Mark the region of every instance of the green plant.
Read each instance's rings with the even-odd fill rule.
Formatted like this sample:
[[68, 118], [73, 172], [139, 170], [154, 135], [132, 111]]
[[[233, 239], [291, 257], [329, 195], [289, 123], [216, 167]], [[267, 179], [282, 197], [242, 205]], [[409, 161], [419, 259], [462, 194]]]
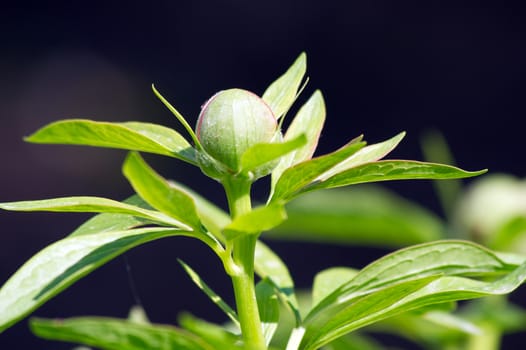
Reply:
[[[312, 304], [305, 312], [300, 310], [292, 279], [286, 266], [274, 252], [259, 240], [261, 234], [285, 222], [288, 203], [308, 192], [370, 182], [409, 179], [449, 179], [476, 176], [485, 171], [468, 172], [452, 166], [415, 161], [382, 159], [403, 139], [404, 132], [384, 142], [367, 146], [359, 136], [332, 153], [312, 158], [325, 118], [324, 100], [317, 90], [299, 110], [283, 135], [281, 131], [287, 112], [301, 90], [306, 67], [306, 59], [303, 53], [286, 72], [268, 87], [261, 98], [247, 91], [236, 89], [226, 90], [216, 95], [203, 107], [195, 133], [177, 110], [167, 102], [154, 87], [154, 92], [185, 128], [191, 138], [193, 145], [174, 130], [163, 126], [137, 122], [114, 123], [85, 120], [62, 120], [46, 126], [27, 138], [28, 142], [86, 145], [131, 150], [124, 163], [122, 171], [137, 194], [122, 202], [99, 197], [73, 197], [0, 204], [2, 209], [24, 211], [94, 212], [98, 214], [69, 235], [39, 252], [17, 271], [0, 290], [0, 331], [5, 330], [76, 281], [118, 255], [140, 244], [165, 237], [184, 236], [199, 239], [214, 251], [232, 282], [236, 304], [235, 310], [226, 303], [185, 263], [180, 263], [192, 279], [231, 320], [227, 326], [214, 325], [189, 315], [180, 318], [180, 327], [151, 324], [143, 319], [77, 318], [60, 321], [33, 319], [30, 325], [35, 334], [47, 338], [76, 342], [107, 349], [266, 349], [270, 347], [307, 350], [336, 345], [342, 335], [397, 315], [420, 314], [430, 311], [442, 311], [455, 301], [511, 292], [526, 280], [526, 267], [523, 256], [497, 253], [467, 241], [440, 241], [412, 246], [381, 258], [360, 271], [344, 268], [322, 271], [316, 277], [312, 292]], [[200, 167], [203, 173], [223, 184], [229, 206], [229, 214], [181, 184], [164, 179], [145, 162], [138, 152], [147, 152], [172, 157]], [[264, 205], [253, 207], [250, 192], [253, 182], [266, 175], [271, 175], [269, 198]], [[280, 302], [288, 308], [295, 325], [284, 343], [272, 340], [280, 319]]]

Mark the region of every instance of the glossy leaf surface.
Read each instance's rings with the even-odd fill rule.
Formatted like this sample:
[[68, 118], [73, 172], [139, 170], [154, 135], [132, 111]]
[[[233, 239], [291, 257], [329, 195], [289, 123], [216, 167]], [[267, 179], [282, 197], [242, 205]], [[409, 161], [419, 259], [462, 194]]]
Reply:
[[[129, 214], [102, 213], [94, 216], [83, 223], [68, 236], [72, 236], [107, 232], [123, 231], [132, 228], [154, 223], [150, 220]], [[146, 209], [151, 209], [144, 200], [137, 195], [133, 195], [122, 202], [124, 203]]]
[[127, 214], [137, 216], [167, 225], [183, 228], [189, 230], [189, 226], [171, 217], [159, 212], [104, 198], [96, 197], [86, 197], [69, 197], [41, 200], [0, 203], [0, 209], [15, 211], [38, 211], [61, 212], [102, 212], [123, 214]]
[[316, 179], [319, 181], [323, 181], [335, 175], [363, 164], [375, 162], [389, 154], [400, 142], [405, 136], [405, 132], [401, 132], [395, 136], [383, 142], [375, 144], [369, 145], [361, 149], [350, 157], [341, 162], [321, 175]]
[[364, 142], [351, 142], [335, 152], [325, 155], [300, 163], [285, 170], [275, 185], [271, 200], [272, 202], [289, 201], [303, 189], [324, 173], [341, 162], [350, 157], [366, 145]]
[[183, 235], [191, 235], [191, 233], [167, 228], [143, 228], [121, 231], [71, 236], [58, 241], [45, 248], [35, 255], [20, 268], [0, 289], [0, 332], [5, 329], [34, 310], [48, 300], [73, 283], [113, 258], [138, 245], [165, 237]]
[[[489, 250], [468, 242], [454, 241], [434, 242], [404, 249], [389, 255], [371, 264], [362, 270], [350, 281], [344, 284], [318, 304], [308, 315], [304, 323], [306, 330], [301, 349], [315, 349], [348, 332], [397, 314], [435, 304], [474, 298], [489, 295], [510, 293], [526, 280], [526, 264], [518, 266], [508, 265]], [[498, 280], [482, 281], [460, 276], [493, 276], [497, 274], [506, 274]]]
[[422, 179], [430, 179], [437, 180], [467, 178], [477, 176], [486, 172], [486, 170], [476, 171], [466, 171], [456, 167], [439, 164], [405, 160], [385, 160], [365, 164], [346, 170], [331, 177], [314, 184], [304, 191], [318, 190], [317, 189], [338, 187], [362, 183], [397, 180]]
[[102, 122], [80, 119], [73, 119], [54, 122], [40, 129], [25, 139], [29, 142], [48, 144], [63, 144], [93, 146], [141, 151], [175, 157], [193, 164], [196, 164], [194, 151], [190, 144], [178, 133], [174, 130], [160, 125], [137, 122], [126, 122], [120, 123]]

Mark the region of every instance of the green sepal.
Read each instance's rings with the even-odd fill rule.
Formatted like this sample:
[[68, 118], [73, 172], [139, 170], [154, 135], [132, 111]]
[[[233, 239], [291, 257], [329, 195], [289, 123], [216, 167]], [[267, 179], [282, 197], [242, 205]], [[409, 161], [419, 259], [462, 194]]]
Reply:
[[271, 190], [273, 190], [276, 183], [284, 171], [298, 163], [310, 159], [314, 153], [320, 137], [325, 120], [326, 114], [324, 99], [320, 91], [316, 91], [300, 109], [289, 126], [284, 136], [285, 141], [291, 140], [303, 134], [306, 135], [307, 141], [305, 145], [293, 152], [283, 157], [277, 167], [273, 170], [272, 175]]
[[277, 119], [281, 118], [287, 111], [294, 102], [296, 98], [298, 90], [300, 86], [306, 71], [306, 54], [302, 52], [289, 69], [269, 86], [263, 94], [262, 98], [270, 107]]
[[282, 223], [286, 218], [286, 211], [282, 205], [268, 205], [266, 206], [261, 206], [254, 209], [247, 213], [234, 218], [232, 222], [223, 229], [223, 234], [228, 240], [232, 240], [240, 236], [245, 235], [258, 234], [264, 231], [272, 229]]
[[307, 143], [306, 135], [300, 135], [292, 140], [281, 142], [256, 144], [242, 154], [240, 166], [240, 172], [243, 174], [252, 174], [252, 178], [256, 179], [266, 175], [275, 167], [280, 158], [293, 152]]

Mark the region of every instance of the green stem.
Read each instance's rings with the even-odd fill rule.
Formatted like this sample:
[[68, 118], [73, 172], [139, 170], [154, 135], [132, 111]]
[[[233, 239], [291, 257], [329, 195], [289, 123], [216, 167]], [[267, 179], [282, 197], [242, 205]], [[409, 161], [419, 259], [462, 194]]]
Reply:
[[[236, 273], [231, 275], [236, 302], [238, 316], [240, 322], [242, 335], [245, 345], [248, 349], [261, 350], [266, 349], [257, 303], [255, 291], [254, 276], [254, 258], [257, 236], [252, 234], [242, 236], [233, 240], [232, 245], [232, 253], [233, 263], [237, 266]], [[232, 218], [250, 212], [251, 208], [251, 204], [250, 191], [251, 183], [243, 179], [238, 179], [231, 177], [222, 182], [228, 198], [229, 207]]]

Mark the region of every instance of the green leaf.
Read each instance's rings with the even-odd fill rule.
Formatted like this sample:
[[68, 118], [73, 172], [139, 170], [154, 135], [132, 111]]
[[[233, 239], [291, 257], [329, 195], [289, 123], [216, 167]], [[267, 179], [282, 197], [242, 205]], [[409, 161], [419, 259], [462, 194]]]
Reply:
[[226, 238], [230, 240], [234, 239], [242, 235], [258, 234], [262, 232], [273, 228], [282, 223], [286, 218], [286, 213], [282, 205], [269, 205], [267, 206], [261, 206], [254, 209], [247, 213], [234, 218], [233, 221], [224, 228], [223, 233]]
[[260, 319], [262, 323], [263, 333], [267, 346], [269, 345], [275, 332], [276, 332], [279, 320], [279, 304], [277, 296], [274, 289], [274, 284], [268, 279], [262, 279], [256, 286], [256, 295]]
[[[350, 281], [344, 284], [323, 300], [309, 313], [304, 323], [306, 329], [301, 349], [315, 349], [344, 334], [364, 326], [398, 314], [431, 305], [498, 294], [506, 294], [517, 288], [526, 278], [526, 263], [513, 270], [514, 266], [507, 265], [489, 250], [471, 243], [456, 241], [442, 241], [412, 247], [398, 251], [379, 260], [366, 267]], [[507, 273], [507, 275], [495, 281], [488, 280], [482, 281], [458, 276], [490, 276]]]
[[294, 290], [294, 283], [291, 277], [288, 269], [284, 262], [267, 246], [262, 242], [258, 240], [256, 244], [255, 257], [255, 272], [263, 279], [269, 280], [275, 287], [279, 293], [279, 297], [289, 306], [293, 313], [295, 318], [296, 324], [299, 324], [301, 320], [298, 302]]
[[195, 334], [214, 346], [214, 350], [225, 349], [242, 349], [243, 347], [240, 341], [240, 337], [228, 331], [224, 328], [215, 324], [197, 318], [187, 313], [183, 313], [178, 319], [182, 327]]
[[171, 217], [159, 212], [104, 198], [83, 196], [77, 197], [69, 197], [41, 200], [12, 202], [0, 203], [0, 209], [15, 211], [38, 211], [61, 212], [102, 212], [123, 214], [127, 214], [137, 216], [163, 224], [182, 228], [186, 230], [192, 230], [189, 226]]
[[285, 133], [284, 140], [291, 140], [303, 134], [307, 136], [307, 143], [296, 151], [282, 158], [278, 166], [272, 171], [272, 185], [274, 186], [284, 171], [294, 165], [303, 161], [310, 159], [315, 151], [324, 123], [326, 114], [324, 100], [320, 91], [316, 91], [310, 98], [301, 108], [295, 117]]
[[[381, 290], [381, 292], [372, 293], [356, 300], [351, 305], [342, 302], [338, 304], [339, 310], [336, 304], [325, 310], [324, 313], [318, 314], [313, 318], [306, 320], [304, 325], [305, 331], [299, 349], [304, 350], [310, 350], [317, 349], [346, 334], [351, 331], [368, 324], [372, 323], [371, 318], [377, 315], [394, 304], [398, 303], [405, 298], [423, 288], [439, 277], [437, 276], [426, 276], [392, 285]], [[378, 317], [374, 319], [375, 322], [383, 318]]]
[[358, 272], [358, 270], [346, 267], [333, 267], [322, 271], [316, 274], [313, 285], [312, 292], [312, 305], [315, 306], [322, 300], [348, 281], [352, 279]]
[[493, 274], [510, 272], [516, 265], [509, 264], [491, 251], [479, 245], [466, 241], [444, 240], [412, 246], [387, 255], [370, 264], [360, 271], [352, 280], [347, 282], [326, 298], [309, 313], [315, 314], [326, 305], [330, 304], [344, 295], [347, 300], [369, 293], [371, 290], [390, 285], [406, 279], [440, 274], [457, 275]]
[[270, 85], [264, 93], [262, 98], [270, 107], [273, 112], [274, 116], [278, 119], [286, 113], [295, 100], [297, 93], [306, 71], [306, 57], [305, 53], [301, 53], [294, 63], [286, 72]]
[[201, 221], [208, 230], [213, 233], [215, 237], [222, 239], [224, 242], [224, 237], [222, 237], [222, 229], [231, 222], [230, 216], [223, 210], [194, 191], [180, 183], [170, 180], [170, 184], [180, 188], [185, 191], [189, 195], [191, 196], [195, 204], [198, 215]]
[[316, 182], [305, 190], [306, 191], [345, 186], [362, 183], [396, 180], [421, 179], [430, 179], [437, 180], [466, 178], [481, 175], [488, 170], [474, 171], [465, 171], [456, 167], [445, 165], [415, 161], [401, 160], [385, 160], [364, 164], [344, 171], [324, 180], [320, 178], [320, 182]]
[[[72, 236], [90, 234], [106, 232], [121, 231], [153, 223], [152, 221], [139, 217], [128, 214], [103, 213], [94, 216], [82, 224], [68, 236]], [[152, 209], [142, 198], [137, 195], [133, 195], [122, 202], [127, 204], [140, 207], [146, 209]]]
[[441, 326], [450, 329], [456, 330], [463, 333], [470, 334], [479, 334], [481, 331], [475, 324], [467, 320], [453, 314], [441, 311], [431, 311], [422, 315], [422, 318], [431, 323], [435, 325]]
[[31, 329], [36, 335], [45, 339], [79, 343], [107, 350], [134, 350], [157, 349], [200, 350], [215, 350], [217, 349], [192, 333], [172, 326], [140, 324], [124, 320], [99, 317], [81, 317], [75, 318], [53, 320], [34, 318], [30, 322]]
[[236, 312], [216, 293], [212, 290], [196, 272], [185, 263], [182, 260], [178, 259], [179, 262], [195, 284], [209, 297], [211, 301], [219, 307], [230, 319], [239, 329], [239, 321]]
[[274, 188], [270, 202], [285, 201], [289, 201], [303, 189], [322, 174], [341, 162], [350, 157], [366, 145], [365, 143], [354, 140], [338, 150], [329, 154], [314, 158], [314, 159], [302, 162], [285, 170], [281, 175]]
[[241, 160], [241, 172], [246, 173], [253, 171], [257, 168], [275, 160], [295, 150], [307, 143], [305, 135], [299, 135], [299, 136], [289, 141], [273, 143], [261, 143], [253, 146], [243, 153]]
[[123, 166], [123, 173], [129, 181], [136, 192], [149, 204], [154, 208], [179, 221], [183, 222], [196, 230], [200, 229], [201, 223], [199, 219], [193, 199], [183, 189], [179, 188], [174, 184], [171, 185], [148, 165], [138, 153], [133, 152], [128, 155]]
[[350, 157], [341, 162], [329, 170], [318, 177], [317, 180], [322, 182], [335, 175], [363, 164], [374, 162], [384, 157], [392, 151], [401, 141], [405, 136], [405, 132], [401, 132], [395, 136], [383, 142], [367, 146], [361, 149]]
[[398, 247], [427, 242], [443, 238], [446, 231], [445, 224], [433, 213], [379, 186], [367, 185], [361, 185], [350, 188], [342, 188], [311, 192], [297, 198], [286, 205], [288, 219], [265, 235], [272, 239], [359, 245], [371, 245], [385, 247]]
[[111, 123], [80, 119], [58, 121], [47, 125], [25, 139], [29, 142], [48, 144], [66, 144], [105, 147], [147, 152], [169, 156], [181, 159], [192, 164], [196, 164], [195, 151], [187, 141], [178, 133], [174, 130], [160, 125], [136, 122]]
[[145, 228], [95, 234], [87, 234], [67, 237], [52, 244], [42, 250], [25, 263], [0, 289], [0, 332], [6, 329], [72, 284], [108, 261], [134, 247], [153, 240], [171, 236], [190, 236], [191, 233], [174, 229], [158, 228]]

